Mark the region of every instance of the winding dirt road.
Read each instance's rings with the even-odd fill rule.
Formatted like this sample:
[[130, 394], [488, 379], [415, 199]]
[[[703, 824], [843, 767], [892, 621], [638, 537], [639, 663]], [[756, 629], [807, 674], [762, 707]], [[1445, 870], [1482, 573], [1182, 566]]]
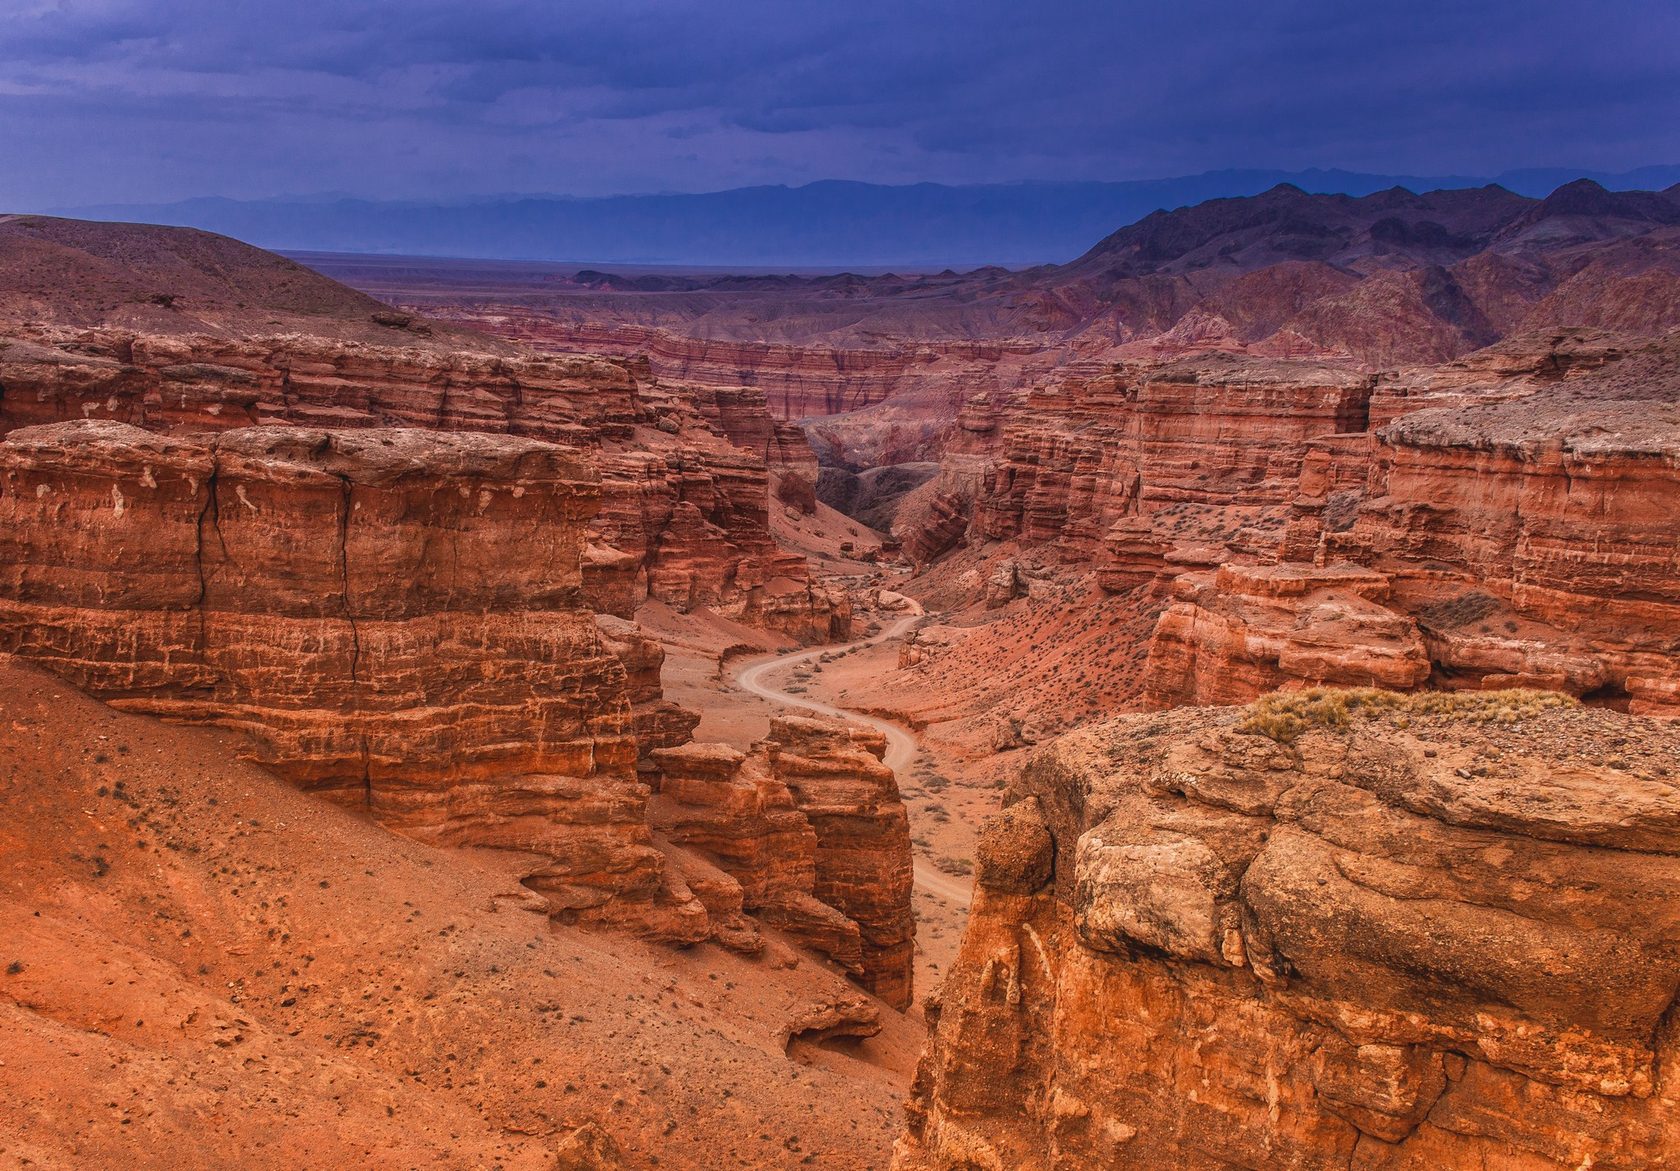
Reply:
[[[784, 691], [763, 682], [764, 676], [781, 667], [814, 660], [825, 654], [834, 654], [878, 643], [901, 634], [920, 618], [922, 614], [908, 614], [872, 637], [846, 644], [826, 645], [747, 663], [735, 676], [734, 683], [745, 691], [778, 704], [845, 719], [880, 731], [888, 739], [884, 762], [903, 778], [920, 750], [912, 733], [896, 723]], [[970, 906], [972, 895], [969, 883], [938, 870], [923, 858], [915, 857], [913, 862], [915, 887], [965, 909]]]

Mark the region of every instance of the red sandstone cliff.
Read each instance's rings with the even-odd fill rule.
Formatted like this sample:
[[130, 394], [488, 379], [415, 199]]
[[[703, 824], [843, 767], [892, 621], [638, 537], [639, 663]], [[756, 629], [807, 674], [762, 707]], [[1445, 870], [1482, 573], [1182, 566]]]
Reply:
[[381, 821], [426, 841], [521, 849], [546, 859], [527, 879], [560, 914], [647, 920], [651, 929], [688, 937], [693, 929], [653, 921], [666, 904], [661, 858], [648, 837], [624, 668], [601, 639], [583, 594], [583, 528], [596, 503], [599, 483], [590, 464], [572, 451], [527, 438], [401, 430], [322, 431], [298, 427], [239, 428], [203, 438], [160, 435], [119, 423], [81, 422], [20, 429], [0, 443], [1, 648], [43, 665], [123, 710], [233, 728], [249, 736], [250, 756], [303, 787], [366, 809]]
[[[1680, 191], [1611, 193], [1585, 181], [1534, 201], [1497, 188], [1417, 194], [1397, 189], [1359, 198], [1309, 194], [1286, 185], [1260, 195], [1159, 212], [1116, 232], [1067, 265], [871, 277], [650, 275], [475, 273], [469, 284], [452, 287], [449, 268], [388, 270], [338, 260], [347, 278], [408, 307], [534, 346], [640, 356], [659, 377], [724, 390], [750, 386], [779, 417], [799, 420], [826, 473], [813, 479], [823, 501], [878, 527], [901, 529], [906, 552], [923, 562], [961, 543], [976, 498], [982, 537], [1065, 538], [1082, 550], [1112, 534], [1111, 583], [1136, 583], [1164, 553], [1178, 569], [1213, 569], [1233, 536], [1246, 553], [1271, 539], [1242, 514], [1214, 518], [1200, 509], [1210, 499], [1252, 499], [1261, 482], [1286, 493], [1302, 440], [1329, 436], [1391, 421], [1388, 409], [1418, 410], [1401, 387], [1379, 385], [1374, 372], [1417, 363], [1445, 363], [1535, 330], [1600, 326], [1652, 337], [1680, 325]], [[1024, 412], [1047, 420], [1059, 446], [1035, 451], [1031, 427], [1010, 427], [1008, 465], [1028, 482], [983, 491], [972, 426], [988, 413], [1014, 418]], [[1083, 416], [1105, 393], [1137, 394], [1137, 415], [1101, 423], [1135, 431], [1124, 446], [1053, 423], [1057, 415]], [[1161, 532], [1141, 528], [1119, 497], [1139, 470], [1137, 489], [1184, 505]], [[873, 468], [898, 484], [882, 502], [856, 478]], [[947, 464], [940, 484], [912, 492], [927, 476], [912, 469], [935, 459]], [[1303, 395], [1313, 377], [1332, 401], [1311, 404]], [[1220, 371], [1208, 358], [1239, 358]], [[1280, 467], [1256, 469], [1261, 452]]]
[[[1677, 526], [1672, 502], [1680, 497], [1679, 339], [1637, 347], [1576, 337], [1512, 367], [1509, 353], [1495, 353], [1461, 371], [1433, 371], [1399, 378], [1373, 396], [1387, 422], [1370, 434], [1329, 440], [1307, 453], [1282, 545], [1260, 558], [1281, 563], [1270, 569], [1221, 571], [1220, 588], [1201, 589], [1184, 577], [1156, 635], [1147, 687], [1157, 705], [1194, 700], [1212, 681], [1228, 699], [1245, 700], [1281, 683], [1315, 682], [1547, 687], [1653, 714], [1673, 713], [1680, 682], [1680, 595], [1675, 588]], [[1322, 598], [1312, 590], [1336, 588], [1354, 566], [1370, 579], [1362, 606]], [[1259, 580], [1312, 581], [1307, 591], [1260, 617], [1254, 600], [1278, 592]], [[1237, 664], [1260, 663], [1258, 678]]]
[[904, 1009], [911, 1001], [914, 923], [910, 911], [911, 875], [908, 821], [892, 772], [879, 760], [885, 746], [875, 734], [827, 721], [793, 717], [773, 719], [768, 737], [746, 753], [715, 744], [690, 744], [655, 752], [660, 774], [653, 816], [656, 827], [672, 842], [698, 851], [729, 876], [733, 883], [712, 882], [701, 900], [718, 899], [725, 910], [723, 942], [738, 949], [757, 950], [757, 936], [727, 916], [743, 909], [828, 956], [889, 1004]]
[[230, 339], [144, 335], [111, 330], [16, 329], [0, 348], [0, 430], [69, 419], [110, 419], [154, 430], [214, 430], [268, 423], [341, 428], [400, 426], [513, 435], [583, 446], [600, 454], [601, 505], [593, 521], [584, 581], [594, 608], [628, 617], [648, 597], [686, 609], [705, 604], [811, 642], [844, 635], [849, 619], [845, 600], [812, 583], [803, 558], [781, 552], [769, 533], [767, 451], [782, 459], [786, 476], [814, 471], [785, 454], [796, 445], [750, 402], [717, 390], [689, 396], [640, 384], [635, 364], [584, 357], [515, 356], [379, 346], [300, 336]]
[[[652, 754], [686, 742], [698, 718], [662, 698], [660, 646], [626, 620], [644, 600], [712, 610], [813, 642], [843, 636], [850, 620], [846, 596], [813, 584], [804, 558], [778, 549], [768, 527], [773, 483], [780, 508], [808, 502], [816, 465], [798, 432], [772, 420], [758, 391], [658, 385], [645, 362], [528, 355], [488, 338], [434, 337], [428, 327], [269, 254], [201, 233], [20, 218], [0, 223], [0, 244], [19, 264], [0, 285], [0, 309], [36, 318], [0, 335], [0, 645], [125, 710], [236, 730], [245, 756], [425, 842], [510, 849], [532, 859], [523, 878], [558, 919], [623, 926], [682, 944], [744, 928], [697, 857], [655, 839], [647, 805], [660, 776]], [[886, 884], [872, 903], [847, 887], [848, 864], [908, 869], [908, 842], [880, 832], [852, 850], [878, 859], [829, 862], [805, 875], [801, 894], [810, 913], [852, 940], [852, 974], [907, 1002], [909, 891]], [[832, 784], [855, 772], [854, 816], [874, 825], [897, 800], [892, 775], [866, 752], [832, 760]], [[156, 280], [177, 291], [136, 311], [153, 333], [101, 327], [100, 298]], [[807, 839], [825, 841], [846, 800], [788, 814]], [[263, 324], [301, 330], [269, 337]]]
[[1673, 499], [1680, 499], [1680, 338], [1651, 342], [1579, 331], [1521, 339], [1446, 366], [1365, 375], [1323, 364], [1221, 357], [1083, 371], [1009, 397], [977, 396], [958, 418], [962, 437], [947, 453], [924, 510], [903, 516], [905, 550], [925, 565], [960, 545], [1011, 559], [1024, 552], [1067, 573], [1090, 572], [1126, 606], [1152, 595], [1170, 598], [1151, 645], [1143, 692], [1152, 705], [1246, 701], [1274, 687], [1316, 683], [1462, 687], [1540, 685], [1651, 713], [1673, 710], [1680, 672]]

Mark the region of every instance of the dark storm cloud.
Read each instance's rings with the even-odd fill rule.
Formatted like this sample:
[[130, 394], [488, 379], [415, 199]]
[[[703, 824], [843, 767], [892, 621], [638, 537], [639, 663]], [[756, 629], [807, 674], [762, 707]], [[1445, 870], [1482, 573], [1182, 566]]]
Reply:
[[1523, 165], [1570, 164], [1611, 169], [1680, 160], [1680, 6], [1646, 0], [1357, 3], [1349, 0], [1093, 2], [710, 0], [293, 0], [285, 4], [198, 0], [14, 0], [0, 9], [0, 150], [9, 162], [0, 195], [13, 206], [222, 193], [253, 195], [335, 188], [376, 196], [437, 196], [501, 190], [693, 189], [838, 176], [888, 181], [1138, 177], [1235, 166], [1338, 166], [1384, 171], [1486, 173]]

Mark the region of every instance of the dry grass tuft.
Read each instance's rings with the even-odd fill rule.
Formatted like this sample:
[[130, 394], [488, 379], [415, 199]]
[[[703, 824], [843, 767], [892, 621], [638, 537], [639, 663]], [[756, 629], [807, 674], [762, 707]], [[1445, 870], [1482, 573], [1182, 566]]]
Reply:
[[1238, 733], [1264, 736], [1282, 744], [1291, 744], [1312, 727], [1336, 730], [1348, 728], [1356, 717], [1383, 718], [1403, 728], [1416, 716], [1443, 716], [1481, 723], [1512, 724], [1546, 710], [1579, 706], [1574, 698], [1559, 693], [1530, 689], [1469, 692], [1435, 691], [1404, 693], [1372, 688], [1318, 688], [1268, 694], [1252, 704], [1248, 715], [1237, 726]]

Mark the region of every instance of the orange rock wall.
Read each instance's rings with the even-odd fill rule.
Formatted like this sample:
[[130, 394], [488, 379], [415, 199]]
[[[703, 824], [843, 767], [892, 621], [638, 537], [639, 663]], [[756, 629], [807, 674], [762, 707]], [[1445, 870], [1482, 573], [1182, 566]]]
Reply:
[[902, 1008], [910, 1005], [914, 959], [914, 922], [910, 907], [913, 880], [908, 816], [891, 769], [883, 763], [885, 739], [874, 731], [812, 719], [791, 717], [774, 719], [763, 746], [773, 771], [784, 780], [796, 806], [813, 827], [816, 845], [814, 895], [859, 925], [861, 984], [889, 1003]]
[[[1225, 510], [1281, 507], [1295, 495], [1292, 477], [1311, 440], [1362, 426], [1373, 379], [1335, 366], [1210, 358], [1158, 366], [1076, 367], [1055, 381], [1009, 396], [988, 394], [969, 404], [957, 420], [962, 434], [939, 486], [951, 507], [972, 498], [967, 540], [1011, 540], [1052, 546], [1061, 560], [1088, 563], [1099, 557], [1112, 527], [1127, 518], [1145, 517], [1167, 545], [1231, 540], [1249, 517]], [[948, 527], [935, 520], [906, 535], [906, 547], [937, 553], [955, 543]]]
[[599, 492], [592, 465], [575, 451], [527, 438], [405, 430], [326, 431], [300, 427], [246, 427], [198, 437], [159, 435], [118, 423], [80, 422], [19, 429], [0, 445], [0, 647], [49, 668], [120, 709], [233, 729], [245, 735], [250, 756], [305, 788], [360, 807], [403, 833], [440, 843], [521, 849], [548, 858], [527, 880], [561, 913], [618, 918], [634, 904], [649, 912], [661, 893], [661, 863], [645, 824], [646, 789], [636, 780], [633, 711], [624, 668], [602, 639], [583, 595], [583, 532]]
[[[965, 409], [943, 473], [905, 535], [905, 550], [923, 563], [960, 544], [1003, 542], [1011, 558], [1023, 547], [1054, 563], [1093, 569], [1100, 585], [1116, 594], [1144, 587], [1173, 597], [1153, 640], [1144, 691], [1152, 705], [1246, 701], [1275, 687], [1314, 683], [1470, 688], [1524, 685], [1558, 689], [1650, 715], [1680, 711], [1680, 603], [1675, 500], [1680, 499], [1680, 421], [1673, 392], [1662, 389], [1673, 368], [1672, 344], [1627, 345], [1586, 332], [1536, 338], [1439, 368], [1366, 375], [1323, 364], [1228, 357], [1072, 370], [1061, 380], [1007, 397], [979, 395]], [[1351, 592], [1344, 586], [1361, 573], [1371, 580]]]
[[740, 907], [826, 955], [877, 996], [901, 1010], [911, 1004], [914, 938], [911, 856], [907, 816], [892, 771], [880, 761], [885, 745], [875, 733], [833, 721], [789, 717], [772, 719], [769, 735], [746, 754], [722, 745], [692, 744], [654, 752], [660, 775], [652, 819], [667, 840], [698, 852], [737, 882]]
[[1044, 346], [998, 340], [942, 339], [900, 343], [883, 349], [854, 344], [814, 345], [692, 336], [666, 329], [613, 318], [610, 312], [593, 314], [587, 309], [540, 312], [506, 304], [476, 307], [427, 305], [428, 312], [468, 323], [533, 347], [644, 358], [658, 377], [671, 382], [723, 388], [751, 387], [762, 393], [776, 419], [791, 420], [853, 412], [898, 397], [942, 397], [958, 383], [952, 376], [957, 368], [992, 366], [1005, 359], [1035, 356]]
[[[0, 442], [0, 649], [36, 662], [119, 708], [241, 733], [248, 755], [304, 788], [363, 809], [391, 828], [436, 844], [504, 848], [536, 856], [524, 880], [564, 919], [620, 925], [684, 944], [714, 936], [744, 948], [756, 933], [746, 912], [831, 956], [866, 986], [901, 1007], [909, 1001], [911, 930], [908, 826], [892, 774], [867, 734], [809, 721], [779, 721], [754, 756], [686, 743], [698, 717], [664, 700], [658, 679], [664, 651], [630, 622], [592, 612], [585, 581], [587, 528], [600, 497], [592, 454], [524, 437], [405, 429], [265, 426], [177, 436], [97, 420], [20, 428]], [[665, 843], [708, 855], [717, 870], [693, 858], [666, 859]]]
[[[1507, 700], [1488, 695], [1455, 713], [1357, 719], [1346, 731], [1313, 730], [1292, 746], [1237, 730], [1245, 712], [1211, 709], [1124, 718], [1066, 736], [1036, 755], [1005, 797], [1010, 810], [981, 835], [977, 897], [958, 958], [929, 1011], [934, 1035], [915, 1082], [899, 1171], [986, 1167], [1230, 1171], [1286, 1167], [1325, 1171], [1484, 1167], [1531, 1171], [1584, 1166], [1658, 1169], [1680, 1161], [1671, 1006], [1680, 991], [1679, 849], [1667, 759], [1680, 747], [1671, 725], [1565, 708], [1534, 708], [1510, 718]], [[1615, 766], [1576, 758], [1581, 745], [1638, 742]]]
[[[1402, 420], [1384, 431], [1363, 503], [1351, 528], [1324, 536], [1320, 556], [1369, 564], [1392, 576], [1399, 606], [1424, 616], [1432, 658], [1446, 680], [1515, 677], [1579, 694], [1625, 696], [1636, 712], [1668, 709], [1680, 677], [1680, 555], [1680, 463], [1666, 416], [1680, 421], [1672, 405], [1652, 404], [1637, 409], [1663, 432], [1649, 442], [1585, 430], [1505, 446], [1459, 430], [1452, 418], [1433, 411]], [[1496, 621], [1455, 620], [1450, 604], [1473, 596], [1497, 601]]]

